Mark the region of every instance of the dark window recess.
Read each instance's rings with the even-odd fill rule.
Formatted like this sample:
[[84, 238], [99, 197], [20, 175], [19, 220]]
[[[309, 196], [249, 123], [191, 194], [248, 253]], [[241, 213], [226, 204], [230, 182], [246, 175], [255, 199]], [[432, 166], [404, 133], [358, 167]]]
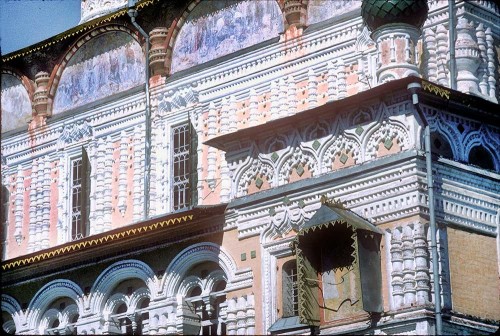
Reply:
[[431, 135], [431, 149], [432, 153], [441, 157], [447, 158], [449, 159], [453, 159], [453, 152], [451, 147], [449, 143], [444, 136], [437, 132], [432, 132]]
[[491, 170], [495, 170], [493, 158], [491, 154], [487, 149], [482, 146], [475, 146], [470, 150], [469, 155], [469, 164], [475, 165], [484, 169]]

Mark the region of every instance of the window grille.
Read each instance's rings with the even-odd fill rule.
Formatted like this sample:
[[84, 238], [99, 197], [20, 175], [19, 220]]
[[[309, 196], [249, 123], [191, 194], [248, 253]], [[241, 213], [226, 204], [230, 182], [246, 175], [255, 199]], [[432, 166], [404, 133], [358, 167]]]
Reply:
[[297, 272], [296, 261], [292, 260], [284, 264], [283, 269], [282, 281], [283, 305], [283, 317], [298, 316], [298, 297], [297, 276]]
[[82, 193], [82, 158], [80, 157], [71, 161], [71, 228], [71, 239], [73, 240], [80, 239], [84, 237], [83, 226], [82, 209], [81, 201], [83, 196]]
[[172, 130], [172, 151], [173, 173], [172, 180], [173, 184], [172, 193], [172, 203], [174, 211], [189, 207], [191, 198], [190, 175], [191, 171], [190, 162], [190, 147], [189, 124], [184, 124], [174, 127]]

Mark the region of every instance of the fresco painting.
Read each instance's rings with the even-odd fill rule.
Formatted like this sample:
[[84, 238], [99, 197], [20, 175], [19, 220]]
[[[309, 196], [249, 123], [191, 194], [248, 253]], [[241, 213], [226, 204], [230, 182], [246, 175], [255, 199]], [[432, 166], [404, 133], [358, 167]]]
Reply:
[[[201, 2], [188, 16], [177, 37], [173, 50], [173, 55], [171, 71], [173, 73], [217, 58], [275, 37], [284, 30], [282, 14], [275, 0], [265, 0], [257, 1], [251, 0], [241, 1], [218, 0], [214, 1]], [[211, 13], [204, 16], [200, 13]]]
[[144, 54], [139, 44], [129, 35], [123, 32], [111, 32], [102, 35], [84, 44], [69, 61], [62, 75], [55, 95], [53, 115], [69, 109], [80, 106], [105, 97], [131, 88], [144, 82]]
[[30, 99], [27, 91], [22, 84], [21, 80], [14, 76], [9, 74], [2, 74], [1, 79], [1, 133], [8, 131], [24, 126], [26, 126], [32, 115], [32, 108]]
[[337, 0], [333, 1], [315, 0], [309, 0], [308, 6], [307, 19], [307, 25], [314, 24], [348, 12], [361, 7], [361, 1], [357, 0]]

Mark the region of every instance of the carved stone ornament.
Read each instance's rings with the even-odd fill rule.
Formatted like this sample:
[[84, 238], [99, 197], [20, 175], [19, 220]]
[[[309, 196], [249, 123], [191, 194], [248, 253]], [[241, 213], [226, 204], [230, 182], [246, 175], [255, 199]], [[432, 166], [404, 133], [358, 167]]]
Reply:
[[65, 125], [60, 137], [58, 141], [58, 147], [60, 148], [67, 144], [68, 144], [82, 140], [84, 138], [91, 137], [93, 133], [92, 127], [85, 121], [81, 121], [74, 123]]

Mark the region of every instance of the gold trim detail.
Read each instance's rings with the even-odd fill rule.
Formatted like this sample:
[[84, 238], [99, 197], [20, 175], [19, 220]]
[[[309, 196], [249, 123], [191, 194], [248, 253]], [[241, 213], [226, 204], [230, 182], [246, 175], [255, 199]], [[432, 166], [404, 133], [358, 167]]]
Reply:
[[[34, 52], [41, 50], [47, 47], [57, 43], [70, 37], [90, 29], [95, 28], [100, 25], [111, 21], [119, 17], [124, 15], [128, 13], [128, 8], [125, 8], [91, 25], [84, 25], [79, 29], [74, 31], [70, 31], [66, 34], [56, 39], [50, 41], [44, 44], [32, 49], [22, 52], [20, 52], [8, 57], [2, 58], [3, 63], [19, 57], [23, 57]], [[158, 1], [159, 0], [147, 0], [136, 5], [136, 9], [141, 9]]]
[[449, 100], [450, 98], [450, 91], [437, 86], [429, 82], [422, 80], [422, 86], [425, 92], [426, 91], [427, 91], [436, 95], [438, 95]]
[[180, 223], [193, 220], [194, 215], [188, 215], [180, 217], [174, 218], [147, 225], [117, 233], [107, 235], [103, 237], [75, 243], [55, 250], [50, 252], [45, 252], [35, 256], [7, 263], [2, 265], [2, 270], [6, 270], [40, 261], [66, 253], [82, 249], [91, 246], [103, 244], [109, 241], [119, 239], [148, 231], [150, 231]]

